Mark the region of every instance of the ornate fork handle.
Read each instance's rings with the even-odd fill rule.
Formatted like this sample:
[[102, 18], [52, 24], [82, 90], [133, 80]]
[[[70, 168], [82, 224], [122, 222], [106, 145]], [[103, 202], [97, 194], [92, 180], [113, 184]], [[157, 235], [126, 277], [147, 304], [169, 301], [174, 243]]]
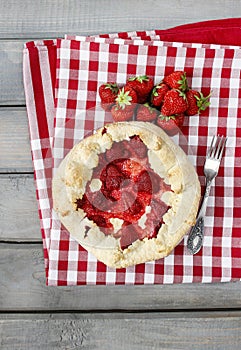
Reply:
[[192, 254], [196, 254], [201, 248], [203, 244], [204, 230], [204, 219], [206, 211], [208, 200], [209, 195], [212, 183], [212, 180], [207, 179], [205, 192], [203, 198], [201, 206], [195, 224], [190, 231], [187, 243], [187, 247], [190, 253]]
[[208, 149], [204, 166], [204, 171], [206, 182], [206, 187], [201, 206], [196, 220], [196, 224], [194, 226], [190, 231], [187, 243], [187, 247], [191, 254], [196, 254], [200, 249], [202, 247], [204, 234], [204, 219], [209, 195], [212, 182], [213, 179], [217, 176], [222, 157], [223, 152], [227, 139], [227, 137], [217, 135], [217, 136], [214, 135], [210, 146]]

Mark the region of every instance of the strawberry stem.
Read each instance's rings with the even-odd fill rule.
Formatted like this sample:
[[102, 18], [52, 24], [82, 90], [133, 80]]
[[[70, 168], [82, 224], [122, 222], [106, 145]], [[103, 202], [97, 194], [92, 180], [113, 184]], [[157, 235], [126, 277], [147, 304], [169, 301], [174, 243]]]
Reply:
[[126, 109], [124, 108], [128, 105], [131, 105], [132, 98], [133, 97], [129, 96], [130, 91], [127, 91], [125, 92], [124, 86], [120, 91], [116, 99], [116, 101], [118, 105], [121, 109]]
[[143, 106], [147, 107], [150, 112], [157, 111], [157, 109], [150, 106], [148, 102], [147, 102], [143, 104], [145, 105]]
[[209, 100], [211, 95], [211, 91], [207, 96], [204, 96], [202, 92], [199, 92], [200, 96], [200, 97], [196, 95], [195, 96], [195, 97], [197, 101], [198, 112], [204, 111], [209, 105], [210, 107], [210, 102]]
[[180, 84], [179, 89], [184, 92], [188, 89], [188, 85], [186, 76], [186, 72], [185, 71], [183, 75], [182, 75], [180, 80], [178, 80], [179, 86]]
[[177, 118], [175, 117], [177, 116], [173, 115], [168, 116], [160, 114], [159, 117], [161, 120], [169, 121], [170, 119], [174, 120]]
[[115, 83], [106, 83], [105, 85], [105, 89], [110, 89], [112, 92], [117, 94], [118, 90], [119, 90], [117, 84]]
[[141, 76], [137, 76], [129, 78], [128, 80], [131, 81], [137, 80], [138, 81], [141, 83], [144, 81], [148, 81], [149, 79], [149, 77], [145, 75]]

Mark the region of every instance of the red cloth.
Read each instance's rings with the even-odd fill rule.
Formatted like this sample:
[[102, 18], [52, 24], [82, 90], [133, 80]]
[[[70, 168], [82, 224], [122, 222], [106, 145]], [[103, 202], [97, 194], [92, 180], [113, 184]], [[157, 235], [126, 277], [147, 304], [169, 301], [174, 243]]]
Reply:
[[241, 18], [229, 18], [227, 19], [222, 19], [210, 21], [206, 21], [188, 24], [182, 25], [162, 31], [162, 40], [168, 41], [193, 42], [210, 44], [231, 45], [241, 46]]

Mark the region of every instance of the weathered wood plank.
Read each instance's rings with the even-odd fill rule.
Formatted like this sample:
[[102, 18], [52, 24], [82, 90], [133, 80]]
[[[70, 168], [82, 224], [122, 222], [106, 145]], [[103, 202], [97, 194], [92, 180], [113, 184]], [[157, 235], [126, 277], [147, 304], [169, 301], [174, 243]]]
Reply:
[[0, 172], [32, 172], [33, 170], [30, 147], [30, 142], [29, 138], [28, 125], [27, 117], [25, 108], [21, 108], [0, 108]]
[[[0, 69], [0, 83], [1, 81], [0, 90], [0, 105], [25, 105], [25, 98], [23, 85], [22, 60], [23, 62], [22, 55], [24, 41], [16, 41], [18, 40], [8, 41], [0, 40], [0, 60], [2, 69]], [[8, 24], [5, 23], [5, 26], [8, 27]]]
[[[25, 0], [25, 6], [23, 2], [14, 1], [6, 2], [2, 0], [0, 27], [0, 39], [9, 38], [12, 40], [0, 40], [0, 60], [4, 69], [0, 70], [0, 79], [2, 87], [0, 95], [0, 105], [24, 105], [25, 101], [22, 77], [22, 51], [24, 42], [37, 38], [48, 38], [62, 37], [66, 33], [79, 33], [85, 35], [91, 35], [99, 33], [113, 32], [131, 30], [147, 30], [155, 28], [163, 29], [181, 24], [210, 19], [241, 16], [241, 9], [239, 2], [226, 0], [214, 1], [205, 0], [195, 6], [191, 0], [183, 2], [178, 1], [166, 2], [154, 1], [151, 6], [148, 2], [132, 1], [124, 0], [120, 7], [118, 2], [103, 0], [97, 2], [81, 1], [72, 1], [67, 4], [64, 0], [47, 2], [43, 0], [38, 2], [33, 2], [29, 0]], [[175, 8], [175, 16], [173, 16], [173, 8]], [[20, 38], [25, 38], [21, 40], [15, 40]]]
[[21, 2], [14, 0], [8, 2], [1, 0], [1, 6], [0, 37], [5, 38], [11, 38], [30, 37], [35, 38], [44, 37], [46, 38], [59, 36], [65, 33], [75, 33], [90, 34], [102, 32], [108, 32], [143, 29], [164, 28], [170, 27], [185, 23], [218, 18], [231, 17], [238, 17], [241, 13], [240, 5], [239, 1], [231, 0], [205, 0], [193, 3], [193, 0], [181, 1], [177, 0], [167, 1], [160, 1], [156, 0], [151, 2], [135, 0], [131, 1], [127, 0], [118, 1], [106, 0], [93, 1], [83, 0], [84, 1], [73, 0], [69, 2], [62, 0], [49, 1], [49, 2], [42, 0], [35, 2], [28, 0]]
[[241, 312], [223, 312], [219, 313], [192, 312], [188, 313], [140, 313], [136, 314], [130, 313], [118, 313], [90, 314], [86, 315], [80, 314], [14, 315], [0, 315], [0, 348], [6, 350], [47, 349], [105, 349], [112, 348], [117, 350], [122, 349], [211, 349], [240, 349], [241, 341]]
[[0, 175], [0, 194], [1, 192], [0, 201], [0, 241], [37, 241], [41, 242], [41, 238], [40, 225], [38, 217], [37, 206], [33, 175], [29, 174], [30, 175]]
[[45, 286], [45, 279], [42, 246], [37, 244], [6, 244], [2, 243], [0, 246], [0, 269], [1, 273], [0, 304], [0, 311], [23, 311], [60, 310], [155, 310], [202, 309], [216, 309], [225, 308], [232, 309], [241, 307], [241, 302], [240, 293], [241, 283], [237, 282], [231, 283], [209, 284], [162, 285], [130, 286], [92, 286], [66, 287], [57, 288]]

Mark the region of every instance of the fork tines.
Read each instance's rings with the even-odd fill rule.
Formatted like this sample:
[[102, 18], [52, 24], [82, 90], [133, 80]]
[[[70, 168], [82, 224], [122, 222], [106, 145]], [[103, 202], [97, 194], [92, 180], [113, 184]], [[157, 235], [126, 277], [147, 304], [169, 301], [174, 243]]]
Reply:
[[210, 146], [207, 152], [207, 157], [217, 159], [221, 159], [223, 152], [227, 139], [228, 138], [222, 135], [214, 135]]

